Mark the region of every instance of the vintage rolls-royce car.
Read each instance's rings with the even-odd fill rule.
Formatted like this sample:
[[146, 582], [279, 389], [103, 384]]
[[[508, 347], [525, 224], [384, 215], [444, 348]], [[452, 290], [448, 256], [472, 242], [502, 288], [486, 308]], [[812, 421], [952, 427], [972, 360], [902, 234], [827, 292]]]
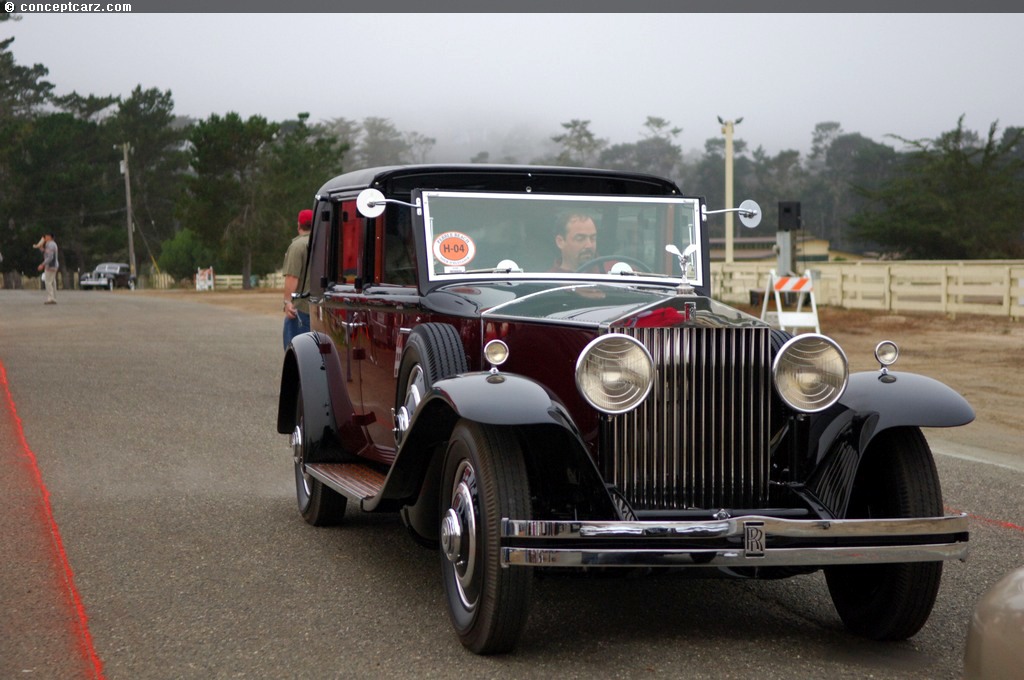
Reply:
[[[533, 572], [540, 569], [676, 568], [746, 578], [777, 578], [823, 570], [838, 615], [849, 630], [874, 639], [906, 639], [925, 625], [938, 592], [943, 561], [967, 556], [968, 519], [945, 514], [937, 471], [921, 428], [963, 425], [975, 414], [956, 391], [930, 378], [891, 370], [899, 350], [888, 341], [874, 347], [880, 370], [850, 375], [845, 353], [831, 338], [815, 333], [791, 335], [712, 298], [705, 200], [683, 194], [672, 182], [646, 175], [573, 168], [465, 165], [389, 167], [346, 173], [327, 182], [316, 195], [307, 271], [312, 331], [294, 338], [282, 365], [277, 430], [290, 436], [299, 514], [312, 525], [342, 522], [350, 500], [363, 512], [396, 512], [415, 540], [438, 551], [451, 622], [463, 645], [479, 654], [510, 651], [526, 624]], [[758, 210], [744, 203], [736, 211], [752, 221]]]

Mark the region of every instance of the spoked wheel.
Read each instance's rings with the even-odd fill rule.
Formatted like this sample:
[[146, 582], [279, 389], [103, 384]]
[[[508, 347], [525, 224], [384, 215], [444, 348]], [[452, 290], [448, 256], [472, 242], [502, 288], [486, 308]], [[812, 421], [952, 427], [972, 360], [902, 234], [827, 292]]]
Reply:
[[502, 568], [500, 562], [500, 522], [503, 518], [530, 519], [530, 498], [526, 471], [521, 449], [512, 431], [461, 420], [456, 427], [449, 442], [443, 470], [440, 524], [442, 575], [451, 620], [463, 645], [477, 654], [503, 653], [513, 649], [526, 622], [532, 583], [530, 570], [520, 567]]
[[[914, 636], [927, 621], [937, 596], [942, 572], [942, 561], [829, 567], [825, 569], [827, 584], [836, 609], [846, 628], [855, 633], [876, 640], [901, 640]], [[871, 444], [857, 478], [847, 514], [847, 518], [897, 518], [941, 516], [943, 511], [940, 483], [929, 446], [919, 428], [895, 428], [881, 433]]]
[[337, 524], [341, 522], [345, 514], [347, 499], [308, 474], [306, 470], [306, 463], [308, 459], [309, 441], [305, 428], [304, 405], [300, 388], [296, 401], [295, 427], [291, 436], [293, 455], [298, 509], [305, 521], [314, 526], [324, 526]]

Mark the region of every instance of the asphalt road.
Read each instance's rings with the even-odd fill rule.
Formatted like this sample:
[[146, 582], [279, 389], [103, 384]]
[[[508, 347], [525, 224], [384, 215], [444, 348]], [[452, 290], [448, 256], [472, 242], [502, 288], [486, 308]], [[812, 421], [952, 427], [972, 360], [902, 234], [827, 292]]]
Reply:
[[[925, 629], [909, 642], [881, 644], [858, 639], [843, 632], [820, 574], [773, 582], [700, 580], [665, 574], [644, 578], [538, 577], [529, 623], [517, 653], [493, 659], [465, 653], [447, 623], [436, 555], [409, 540], [395, 515], [360, 515], [351, 503], [346, 527], [319, 530], [305, 525], [294, 507], [292, 470], [286, 438], [274, 429], [280, 355], [280, 319], [186, 300], [124, 293], [61, 291], [58, 306], [43, 306], [41, 291], [0, 291], [0, 366], [10, 400], [0, 384], [0, 560], [0, 677], [215, 678], [450, 677], [543, 678], [958, 678], [970, 611], [982, 591], [1024, 559], [1024, 474], [1006, 467], [937, 455], [947, 506], [971, 514], [972, 548], [968, 562], [947, 564], [938, 603]], [[56, 531], [48, 522], [40, 483], [47, 489]], [[61, 561], [64, 554], [74, 580], [72, 589]], [[940, 455], [941, 435], [929, 438]]]

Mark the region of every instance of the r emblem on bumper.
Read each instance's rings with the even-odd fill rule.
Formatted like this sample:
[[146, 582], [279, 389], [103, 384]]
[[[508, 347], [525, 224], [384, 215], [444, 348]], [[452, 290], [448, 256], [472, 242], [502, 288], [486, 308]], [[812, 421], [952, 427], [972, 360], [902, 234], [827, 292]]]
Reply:
[[751, 521], [749, 522], [744, 522], [744, 548], [746, 557], [763, 557], [765, 553], [765, 538], [764, 523], [760, 521]]

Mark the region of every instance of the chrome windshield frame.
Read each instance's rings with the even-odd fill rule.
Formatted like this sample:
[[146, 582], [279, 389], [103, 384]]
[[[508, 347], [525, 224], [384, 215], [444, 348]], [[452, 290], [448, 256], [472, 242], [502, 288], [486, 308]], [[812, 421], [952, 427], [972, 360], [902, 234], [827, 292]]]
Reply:
[[[421, 190], [416, 193], [421, 200], [422, 220], [426, 246], [423, 262], [431, 284], [465, 280], [493, 280], [497, 277], [512, 280], [535, 279], [539, 278], [569, 281], [640, 282], [654, 284], [678, 284], [681, 274], [673, 259], [664, 255], [665, 242], [654, 243], [649, 256], [656, 261], [670, 262], [670, 273], [637, 271], [630, 273], [562, 272], [533, 269], [522, 271], [508, 271], [498, 268], [499, 261], [489, 262], [483, 269], [474, 269], [477, 250], [474, 240], [458, 230], [439, 223], [437, 212], [438, 199], [515, 202], [530, 202], [534, 207], [543, 202], [550, 203], [551, 215], [576, 207], [608, 206], [611, 210], [621, 207], [653, 208], [670, 206], [679, 212], [672, 217], [674, 223], [653, 225], [645, 236], [653, 241], [658, 229], [688, 230], [688, 242], [674, 244], [684, 249], [690, 243], [702, 244], [704, 224], [701, 218], [701, 201], [696, 197], [515, 193], [442, 190]], [[689, 282], [696, 287], [704, 286], [704, 252], [700, 247], [690, 263]], [[453, 249], [455, 256], [439, 260], [438, 250], [446, 246]], [[527, 245], [535, 249], [554, 248], [554, 244], [530, 241]], [[552, 220], [539, 234], [550, 234], [553, 240], [556, 221]], [[603, 254], [599, 250], [598, 257], [613, 259], [616, 253]], [[439, 272], [435, 269], [442, 266], [447, 270]], [[506, 218], [512, 210], [505, 210]], [[609, 236], [618, 232], [609, 230]]]

